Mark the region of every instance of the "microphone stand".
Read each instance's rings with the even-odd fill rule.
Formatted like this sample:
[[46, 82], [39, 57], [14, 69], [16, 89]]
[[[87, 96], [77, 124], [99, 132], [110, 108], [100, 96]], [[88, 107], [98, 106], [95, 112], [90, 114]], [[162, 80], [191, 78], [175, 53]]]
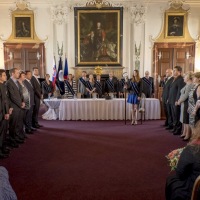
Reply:
[[[126, 124], [126, 119], [127, 113], [126, 115], [127, 105], [126, 97], [127, 95], [127, 88], [124, 88], [124, 92], [125, 106], [125, 119], [124, 117], [125, 121], [125, 126]], [[125, 83], [126, 85], [128, 81], [128, 77], [125, 77]]]

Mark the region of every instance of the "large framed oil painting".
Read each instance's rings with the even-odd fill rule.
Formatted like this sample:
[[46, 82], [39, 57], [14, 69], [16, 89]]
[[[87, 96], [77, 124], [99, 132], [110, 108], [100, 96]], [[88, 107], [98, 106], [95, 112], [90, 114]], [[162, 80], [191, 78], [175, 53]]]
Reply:
[[122, 66], [122, 56], [123, 22], [123, 8], [101, 8], [103, 9], [77, 7], [74, 11], [75, 15], [75, 56], [76, 54], [75, 62], [76, 66], [95, 66], [99, 65], [104, 66]]

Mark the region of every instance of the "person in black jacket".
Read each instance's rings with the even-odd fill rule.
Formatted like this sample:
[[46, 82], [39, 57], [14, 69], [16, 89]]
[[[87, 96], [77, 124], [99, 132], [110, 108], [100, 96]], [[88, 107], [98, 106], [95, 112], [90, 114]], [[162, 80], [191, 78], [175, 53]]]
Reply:
[[24, 141], [25, 136], [23, 130], [23, 110], [25, 106], [24, 100], [23, 98], [22, 89], [18, 81], [19, 75], [19, 70], [18, 68], [14, 68], [10, 70], [11, 77], [9, 79], [6, 84], [7, 85], [8, 95], [10, 102], [10, 104], [13, 109], [12, 115], [10, 116], [9, 127], [9, 135], [10, 135], [12, 142], [13, 140], [16, 141], [18, 143], [23, 143]]
[[33, 70], [33, 75], [31, 79], [31, 83], [33, 87], [34, 91], [34, 98], [35, 104], [33, 110], [32, 122], [32, 126], [35, 128], [39, 128], [43, 126], [38, 123], [38, 117], [41, 100], [43, 99], [42, 92], [42, 90], [41, 85], [39, 79], [40, 78], [39, 73], [39, 69], [36, 67], [34, 67]]
[[193, 135], [191, 142], [187, 145], [181, 154], [175, 171], [176, 173], [175, 174], [168, 177], [166, 183], [165, 192], [166, 200], [190, 200], [194, 183], [196, 179], [200, 174], [200, 123], [198, 122], [194, 130]]
[[32, 127], [32, 121], [33, 109], [35, 104], [34, 97], [35, 96], [34, 93], [34, 89], [32, 84], [31, 83], [32, 74], [31, 71], [27, 71], [25, 72], [26, 74], [26, 79], [24, 80], [24, 84], [27, 88], [29, 92], [30, 96], [30, 108], [27, 110], [26, 111], [24, 122], [25, 124], [25, 129], [26, 133], [30, 134], [33, 132], [31, 131], [36, 131], [36, 129]]
[[149, 75], [149, 71], [146, 71], [145, 73], [145, 77], [144, 77], [140, 80], [142, 81], [141, 83], [141, 87], [142, 93], [144, 93], [147, 99], [148, 98], [152, 98], [154, 94], [154, 81], [153, 77], [150, 77]]
[[4, 158], [8, 157], [9, 152], [10, 152], [8, 148], [6, 146], [6, 137], [8, 129], [8, 122], [10, 115], [11, 111], [11, 109], [9, 114], [9, 100], [7, 97], [6, 91], [6, 87], [4, 83], [7, 79], [5, 70], [1, 69], [0, 70], [0, 158]]
[[170, 107], [169, 114], [170, 115], [172, 116], [173, 124], [173, 129], [172, 131], [174, 135], [181, 135], [182, 125], [180, 121], [180, 105], [178, 105], [178, 101], [180, 96], [180, 91], [185, 85], [183, 77], [181, 76], [182, 70], [183, 69], [179, 66], [175, 66], [173, 72], [173, 76], [174, 78], [171, 84], [170, 85], [168, 100], [169, 101], [167, 101]]
[[108, 93], [112, 93], [118, 97], [119, 88], [119, 84], [117, 78], [113, 76], [113, 73], [111, 72], [109, 73], [109, 77], [105, 82], [105, 92]]
[[167, 113], [169, 113], [169, 109], [170, 109], [169, 105], [167, 101], [169, 97], [169, 91], [170, 85], [172, 82], [174, 78], [173, 76], [172, 78], [172, 69], [167, 69], [166, 72], [166, 78], [163, 85], [163, 89], [162, 98], [161, 100], [163, 105], [164, 111], [166, 118], [164, 126], [168, 126], [173, 128], [172, 117], [172, 116]]

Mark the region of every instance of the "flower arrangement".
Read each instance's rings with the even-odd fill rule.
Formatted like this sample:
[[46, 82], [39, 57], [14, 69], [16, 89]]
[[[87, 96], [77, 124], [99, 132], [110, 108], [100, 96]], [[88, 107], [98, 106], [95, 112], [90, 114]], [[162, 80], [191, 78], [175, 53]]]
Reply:
[[166, 157], [167, 158], [169, 162], [169, 166], [171, 167], [171, 171], [175, 170], [177, 166], [180, 156], [185, 147], [181, 148], [179, 148], [170, 152]]

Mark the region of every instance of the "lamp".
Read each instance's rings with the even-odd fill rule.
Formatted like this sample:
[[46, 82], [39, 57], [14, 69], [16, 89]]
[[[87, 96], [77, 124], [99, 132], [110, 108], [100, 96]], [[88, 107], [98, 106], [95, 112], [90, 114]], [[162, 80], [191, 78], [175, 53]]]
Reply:
[[160, 60], [162, 56], [162, 53], [160, 51], [158, 54], [158, 59]]
[[190, 55], [188, 51], [186, 54], [186, 59], [190, 59], [188, 58], [192, 56]]
[[41, 56], [39, 53], [39, 52], [37, 52], [36, 56], [39, 61]]
[[10, 59], [11, 61], [13, 58], [13, 53], [11, 52], [10, 51], [8, 55]]

